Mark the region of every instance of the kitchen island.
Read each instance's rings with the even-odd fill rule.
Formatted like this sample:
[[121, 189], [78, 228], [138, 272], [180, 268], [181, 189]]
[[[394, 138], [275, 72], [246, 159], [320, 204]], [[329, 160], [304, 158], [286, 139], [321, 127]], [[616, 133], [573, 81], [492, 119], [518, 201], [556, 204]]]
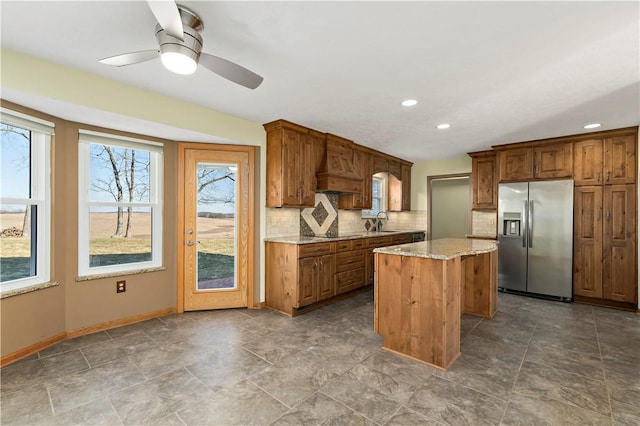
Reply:
[[375, 331], [384, 337], [383, 348], [445, 370], [460, 356], [460, 318], [462, 311], [491, 318], [497, 310], [497, 245], [496, 241], [461, 239], [441, 239], [375, 249]]

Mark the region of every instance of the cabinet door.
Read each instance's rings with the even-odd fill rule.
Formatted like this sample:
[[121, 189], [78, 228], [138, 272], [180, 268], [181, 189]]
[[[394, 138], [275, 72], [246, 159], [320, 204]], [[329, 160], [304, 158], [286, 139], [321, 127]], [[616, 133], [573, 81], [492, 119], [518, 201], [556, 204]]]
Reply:
[[472, 160], [472, 209], [477, 210], [482, 210], [484, 209], [493, 210], [497, 209], [497, 196], [496, 173], [496, 159], [494, 155], [489, 157], [474, 157]]
[[372, 174], [383, 172], [388, 172], [389, 166], [389, 164], [387, 158], [382, 156], [383, 155], [376, 154], [373, 156], [372, 163]]
[[574, 295], [595, 298], [603, 298], [602, 277], [602, 186], [575, 187], [574, 202], [574, 254], [573, 291]]
[[401, 169], [402, 189], [402, 203], [401, 207], [402, 211], [411, 211], [411, 166], [403, 164]]
[[575, 186], [592, 185], [601, 185], [603, 180], [603, 141], [598, 139], [576, 142], [574, 145], [574, 182]]
[[605, 185], [604, 190], [604, 261], [603, 294], [604, 298], [615, 301], [637, 303], [637, 279], [636, 226], [636, 184], [628, 185]]
[[630, 135], [621, 137], [607, 138], [604, 142], [604, 184], [622, 184], [635, 183], [636, 173], [636, 140], [635, 135]]
[[316, 257], [310, 257], [308, 258], [299, 259], [298, 264], [298, 288], [297, 307], [302, 307], [308, 305], [317, 301], [317, 275], [318, 265]]
[[309, 135], [304, 135], [301, 140], [298, 156], [297, 163], [285, 163], [284, 167], [290, 167], [296, 170], [298, 174], [297, 179], [298, 185], [300, 189], [299, 202], [301, 206], [315, 206], [316, 176], [315, 165], [316, 167], [314, 139]]
[[542, 146], [533, 148], [534, 162], [534, 178], [540, 179], [555, 178], [565, 178], [573, 176], [573, 143], [562, 143], [562, 144]]
[[499, 170], [499, 181], [526, 181], [533, 178], [533, 157], [531, 148], [518, 148], [516, 149], [510, 149], [498, 152]]
[[325, 256], [321, 256], [317, 258], [318, 268], [317, 283], [318, 281], [318, 301], [333, 297], [335, 294], [335, 279], [334, 275], [335, 271], [335, 255], [327, 255]]
[[283, 133], [282, 148], [282, 167], [283, 173], [282, 192], [283, 204], [293, 206], [300, 205], [301, 195], [301, 160], [301, 134], [292, 130], [284, 129]]
[[402, 182], [393, 175], [389, 173], [387, 184], [388, 193], [387, 208], [388, 211], [402, 211]]

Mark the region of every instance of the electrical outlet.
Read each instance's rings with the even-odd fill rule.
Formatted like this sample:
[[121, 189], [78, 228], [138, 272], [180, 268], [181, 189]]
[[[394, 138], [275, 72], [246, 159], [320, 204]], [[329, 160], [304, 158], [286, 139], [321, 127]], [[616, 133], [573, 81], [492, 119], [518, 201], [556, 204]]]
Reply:
[[126, 280], [121, 280], [123, 281], [117, 281], [116, 284], [116, 293], [121, 293], [126, 292]]

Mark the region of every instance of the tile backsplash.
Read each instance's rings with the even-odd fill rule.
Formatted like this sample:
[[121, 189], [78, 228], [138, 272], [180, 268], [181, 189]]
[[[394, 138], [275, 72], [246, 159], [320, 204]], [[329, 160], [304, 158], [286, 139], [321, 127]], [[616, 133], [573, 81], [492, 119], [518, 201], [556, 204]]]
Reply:
[[315, 236], [338, 237], [338, 193], [316, 193], [315, 198], [315, 208], [306, 208], [300, 209], [300, 236]]
[[496, 222], [497, 220], [495, 211], [472, 211], [472, 234], [482, 236], [496, 236]]

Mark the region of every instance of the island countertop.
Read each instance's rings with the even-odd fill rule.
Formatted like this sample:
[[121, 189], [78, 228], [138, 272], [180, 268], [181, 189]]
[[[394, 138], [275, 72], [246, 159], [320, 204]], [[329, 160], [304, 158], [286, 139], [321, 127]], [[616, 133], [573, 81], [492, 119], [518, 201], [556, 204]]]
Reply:
[[497, 250], [498, 241], [469, 239], [447, 238], [435, 240], [427, 241], [384, 247], [374, 249], [374, 253], [388, 254], [393, 255], [417, 257], [441, 260], [447, 260], [466, 255], [473, 255], [487, 253]]

